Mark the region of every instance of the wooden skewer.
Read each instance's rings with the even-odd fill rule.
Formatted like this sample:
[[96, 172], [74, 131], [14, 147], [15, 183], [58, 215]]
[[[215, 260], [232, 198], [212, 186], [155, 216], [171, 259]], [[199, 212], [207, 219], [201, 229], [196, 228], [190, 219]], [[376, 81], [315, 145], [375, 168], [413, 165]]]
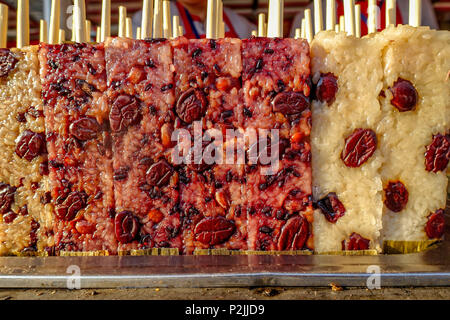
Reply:
[[87, 42], [91, 42], [91, 31], [92, 25], [90, 20], [86, 20], [85, 22], [86, 34], [86, 40]]
[[295, 31], [294, 39], [298, 39], [301, 38], [301, 28], [296, 28]]
[[359, 4], [357, 4], [354, 9], [355, 11], [355, 36], [359, 38], [360, 36], [361, 38], [361, 8]]
[[7, 46], [7, 39], [8, 19], [8, 6], [4, 4], [0, 4], [0, 48], [6, 48]]
[[265, 30], [266, 18], [264, 13], [259, 13], [258, 16], [258, 36], [261, 37], [265, 37]]
[[349, 36], [355, 35], [355, 16], [354, 9], [355, 7], [354, 0], [344, 0], [344, 8], [345, 26], [345, 30]]
[[136, 38], [137, 40], [141, 40], [142, 29], [141, 27], [137, 27], [136, 32]]
[[58, 43], [60, 44], [64, 43], [66, 39], [65, 38], [65, 31], [64, 29], [60, 29], [59, 32], [58, 36], [59, 34]]
[[17, 11], [17, 47], [22, 48], [29, 45], [29, 0], [18, 0]]
[[376, 2], [376, 0], [369, 0], [368, 7], [368, 34], [373, 33], [377, 31], [378, 12], [378, 8]]
[[179, 36], [183, 36], [184, 35], [184, 31], [183, 26], [180, 25], [179, 28]]
[[339, 22], [340, 32], [345, 32], [345, 21], [344, 16], [340, 16], [339, 18]]
[[50, 25], [49, 30], [48, 40], [49, 44], [55, 44], [59, 43], [59, 39], [60, 19], [60, 0], [52, 0], [51, 7]]
[[386, 5], [385, 19], [386, 23], [386, 27], [390, 26], [391, 25], [396, 25], [396, 0], [387, 0]]
[[207, 9], [206, 30], [206, 38], [211, 39], [217, 39], [218, 37], [217, 23], [218, 11], [217, 2], [214, 0], [208, 0]]
[[301, 37], [302, 39], [306, 39], [306, 22], [305, 18], [302, 18], [301, 25]]
[[338, 24], [336, 24], [334, 30], [335, 32], [339, 33], [340, 31], [340, 25]]
[[267, 33], [267, 37], [275, 38], [276, 37], [283, 37], [283, 24], [284, 18], [283, 16], [284, 12], [283, 7], [284, 9], [284, 0], [269, 0], [268, 21]]
[[47, 22], [45, 20], [41, 19], [40, 22], [40, 30], [39, 41], [45, 43], [49, 42], [48, 41], [47, 24]]
[[323, 30], [323, 19], [322, 4], [322, 0], [314, 0], [314, 18], [315, 34], [316, 34]]
[[326, 5], [327, 5], [326, 10], [326, 30], [333, 30], [335, 29], [336, 21], [336, 11], [335, 0], [327, 0]]
[[172, 37], [171, 15], [170, 8], [170, 1], [164, 0], [163, 3], [163, 34], [164, 38], [169, 39], [173, 38]]
[[154, 4], [153, 21], [153, 38], [162, 38], [163, 36], [163, 17], [162, 4], [162, 0], [155, 0]]
[[99, 42], [104, 42], [108, 36], [109, 38], [111, 34], [111, 0], [102, 0], [102, 4], [101, 25], [101, 30]]
[[172, 24], [172, 34], [173, 38], [176, 38], [180, 36], [179, 31], [180, 23], [179, 16], [174, 15], [172, 19], [173, 19]]
[[313, 33], [311, 11], [310, 9], [306, 9], [304, 12], [305, 18], [305, 35], [308, 42], [311, 43], [313, 39]]
[[218, 22], [217, 20], [218, 26], [218, 34], [219, 38], [224, 38], [225, 36], [225, 25], [223, 17], [223, 1], [221, 0], [217, 0], [218, 4]]
[[74, 8], [75, 12], [74, 16], [75, 20], [74, 26], [75, 30], [75, 41], [81, 43], [86, 42], [87, 37], [86, 36], [86, 11], [85, 0], [75, 0], [74, 3]]
[[132, 19], [129, 17], [127, 17], [126, 20], [126, 28], [125, 33], [127, 38], [131, 38], [132, 40], [133, 36]]
[[152, 31], [153, 23], [152, 25], [153, 13], [153, 5], [154, 1], [152, 0], [144, 0], [143, 3], [143, 9], [141, 28], [141, 39], [151, 38], [152, 36]]
[[101, 28], [102, 27], [98, 26], [96, 28], [96, 42], [99, 43], [101, 42]]
[[119, 6], [119, 20], [118, 33], [118, 37], [125, 37], [126, 35], [126, 25], [127, 11], [126, 7], [122, 6]]
[[421, 9], [422, 5], [421, 0], [410, 0], [409, 5], [409, 25], [410, 25], [414, 27], [419, 27], [421, 24]]

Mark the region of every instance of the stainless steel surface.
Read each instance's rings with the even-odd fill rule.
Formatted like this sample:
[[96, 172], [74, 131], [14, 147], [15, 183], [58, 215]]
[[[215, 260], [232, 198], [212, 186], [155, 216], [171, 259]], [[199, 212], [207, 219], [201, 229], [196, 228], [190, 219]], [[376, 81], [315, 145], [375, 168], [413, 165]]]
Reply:
[[[450, 286], [450, 227], [447, 215], [446, 238], [438, 247], [421, 253], [397, 255], [357, 256], [323, 256], [319, 255], [301, 256], [272, 256], [268, 255], [232, 256], [121, 256], [99, 257], [0, 257], [0, 288], [66, 288], [70, 285], [76, 285], [79, 279], [80, 288], [132, 288], [155, 287], [231, 287], [264, 286], [328, 286], [332, 283], [342, 286], [366, 286], [368, 278], [379, 268], [381, 287], [416, 286]], [[79, 271], [79, 276], [74, 271]]]

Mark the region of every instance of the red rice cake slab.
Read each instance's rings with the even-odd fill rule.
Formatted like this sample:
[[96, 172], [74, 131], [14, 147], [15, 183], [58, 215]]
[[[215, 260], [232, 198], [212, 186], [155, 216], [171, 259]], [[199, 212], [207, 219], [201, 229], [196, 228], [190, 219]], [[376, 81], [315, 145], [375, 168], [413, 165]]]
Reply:
[[[300, 250], [313, 247], [311, 224], [312, 220], [311, 160], [309, 139], [311, 128], [311, 114], [309, 102], [310, 86], [309, 82], [310, 70], [309, 46], [305, 40], [258, 38], [253, 38], [242, 41], [242, 94], [244, 101], [244, 117], [243, 125], [249, 138], [252, 130], [256, 140], [246, 140], [250, 152], [257, 146], [257, 159], [248, 159], [246, 170], [246, 182], [245, 193], [248, 228], [248, 250], [273, 251]], [[268, 172], [270, 164], [261, 162], [262, 141], [276, 144], [276, 137], [269, 135], [269, 142], [261, 130], [273, 130], [278, 134], [278, 154], [267, 154], [279, 160], [278, 165], [272, 168], [272, 172]]]
[[115, 226], [119, 244], [119, 251], [127, 251], [131, 249], [170, 248], [182, 249], [180, 214], [178, 207], [179, 201], [179, 192], [178, 173], [172, 165], [170, 156], [172, 148], [171, 137], [174, 121], [173, 105], [175, 101], [171, 44], [164, 40], [147, 40], [139, 41], [121, 38], [111, 39], [106, 42], [106, 59], [108, 79], [108, 98], [111, 110], [109, 115], [114, 144], [114, 187], [116, 210]]
[[112, 215], [114, 211], [114, 197], [113, 192], [111, 138], [108, 132], [108, 104], [104, 93], [106, 89], [106, 78], [104, 49], [103, 45], [77, 44], [47, 45], [42, 43], [39, 54], [41, 66], [41, 77], [48, 148], [50, 177], [53, 202], [55, 206], [55, 248], [57, 253], [66, 252], [81, 252], [104, 251], [115, 254], [117, 250], [117, 242], [114, 235], [114, 223]]
[[[219, 144], [215, 144], [217, 155], [231, 142], [226, 140], [226, 129], [237, 129], [242, 119], [242, 105], [239, 101], [241, 67], [240, 40], [236, 39], [206, 40], [188, 40], [182, 37], [173, 41], [177, 106], [175, 110], [177, 117], [175, 128], [185, 128], [192, 136], [194, 132], [194, 123], [198, 121], [199, 131], [206, 135], [206, 130], [214, 129], [223, 136]], [[205, 164], [202, 158], [203, 162], [186, 166], [180, 179], [181, 207], [184, 213], [183, 228], [184, 245], [186, 254], [194, 253], [194, 249], [216, 249], [220, 248], [245, 250], [247, 234], [246, 225], [246, 216], [241, 213], [243, 181], [243, 165], [220, 163]], [[202, 145], [202, 153], [212, 148], [213, 144], [203, 140]]]

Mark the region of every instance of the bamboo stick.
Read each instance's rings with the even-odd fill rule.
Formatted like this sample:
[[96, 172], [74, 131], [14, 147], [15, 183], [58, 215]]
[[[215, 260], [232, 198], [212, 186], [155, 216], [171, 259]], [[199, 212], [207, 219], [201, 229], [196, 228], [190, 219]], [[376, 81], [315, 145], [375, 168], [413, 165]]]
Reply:
[[351, 36], [355, 35], [355, 16], [354, 9], [355, 7], [354, 0], [344, 0], [344, 8], [345, 26], [345, 30], [347, 34]]
[[176, 38], [182, 35], [179, 34], [180, 21], [179, 16], [173, 16], [172, 20], [172, 34], [173, 38]]
[[326, 10], [326, 30], [333, 30], [335, 29], [336, 21], [336, 11], [335, 0], [327, 0], [326, 5], [327, 5]]
[[30, 44], [29, 29], [29, 0], [18, 0], [17, 9], [17, 47], [22, 48]]
[[315, 34], [316, 34], [323, 30], [323, 19], [322, 4], [322, 0], [314, 0], [314, 26]]
[[96, 42], [99, 43], [101, 42], [101, 28], [102, 27], [98, 26], [96, 28]]
[[311, 43], [313, 39], [313, 33], [311, 11], [310, 9], [306, 9], [304, 13], [305, 17], [305, 35], [308, 42]]
[[86, 42], [87, 37], [86, 36], [86, 11], [85, 0], [74, 0], [74, 6], [75, 12], [74, 16], [75, 20], [74, 26], [75, 28], [75, 41], [81, 43]]
[[283, 37], [283, 30], [284, 14], [283, 10], [284, 6], [284, 0], [269, 0], [268, 21], [267, 33], [267, 37], [275, 38], [278, 37]]
[[118, 33], [118, 37], [126, 37], [126, 26], [127, 10], [125, 6], [119, 6], [119, 18]]
[[85, 22], [86, 34], [86, 40], [87, 42], [91, 42], [92, 38], [91, 37], [91, 31], [92, 25], [90, 20], [86, 20]]
[[376, 2], [376, 0], [369, 0], [368, 7], [368, 24], [367, 22], [368, 28], [368, 34], [373, 33], [377, 31], [377, 27], [378, 15], [377, 17], [378, 12], [378, 8]]
[[65, 42], [66, 38], [65, 34], [65, 30], [64, 29], [60, 29], [58, 35], [58, 43], [61, 44]]
[[102, 4], [101, 25], [101, 29], [100, 42], [104, 42], [108, 36], [109, 38], [111, 34], [111, 0], [102, 0]]
[[386, 10], [385, 15], [386, 27], [390, 26], [391, 25], [396, 25], [396, 0], [387, 0], [386, 3]]
[[171, 15], [170, 8], [170, 1], [164, 0], [163, 3], [163, 34], [164, 38], [169, 39], [173, 38], [172, 37]]
[[143, 10], [141, 28], [141, 39], [151, 38], [152, 36], [152, 31], [153, 23], [152, 25], [153, 13], [153, 5], [154, 1], [152, 0], [144, 0], [143, 3]]
[[410, 0], [409, 5], [409, 25], [410, 25], [414, 27], [419, 27], [421, 24], [421, 9], [422, 5], [421, 0]]
[[52, 0], [51, 7], [50, 25], [49, 29], [48, 40], [49, 44], [55, 44], [59, 43], [59, 39], [60, 19], [60, 0]]
[[218, 19], [218, 9], [217, 2], [214, 0], [208, 0], [207, 9], [206, 30], [206, 38], [211, 39], [217, 39], [218, 37], [217, 23]]
[[163, 17], [162, 4], [162, 0], [155, 0], [154, 4], [155, 4], [154, 8], [153, 17], [153, 38], [162, 38], [163, 36]]
[[40, 22], [40, 32], [39, 41], [45, 43], [49, 42], [48, 41], [47, 24], [47, 22], [45, 20], [41, 19]]
[[359, 38], [360, 36], [361, 38], [361, 8], [359, 4], [357, 4], [354, 9], [355, 11], [355, 36]]
[[7, 46], [7, 39], [8, 19], [8, 6], [4, 4], [0, 4], [0, 48], [6, 48]]

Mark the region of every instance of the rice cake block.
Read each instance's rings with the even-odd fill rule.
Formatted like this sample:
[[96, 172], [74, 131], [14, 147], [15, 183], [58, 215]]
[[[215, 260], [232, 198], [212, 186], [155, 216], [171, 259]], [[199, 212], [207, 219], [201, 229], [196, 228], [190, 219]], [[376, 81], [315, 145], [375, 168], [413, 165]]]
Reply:
[[311, 49], [313, 82], [316, 86], [316, 99], [312, 105], [312, 128], [311, 137], [313, 166], [313, 197], [319, 208], [314, 211], [314, 250], [319, 253], [336, 252], [343, 250], [365, 250], [370, 249], [381, 250], [380, 239], [382, 224], [382, 182], [379, 172], [384, 161], [383, 154], [378, 147], [380, 135], [376, 128], [383, 116], [378, 98], [383, 86], [382, 50], [384, 46], [384, 42], [369, 38], [361, 38], [350, 37], [345, 34], [326, 31], [315, 36]]
[[[245, 207], [248, 224], [248, 250], [269, 251], [301, 250], [305, 248], [313, 249], [313, 239], [311, 227], [312, 220], [311, 159], [309, 138], [311, 129], [311, 115], [309, 99], [310, 91], [309, 79], [310, 69], [309, 46], [305, 40], [258, 38], [243, 40], [242, 47], [242, 61], [243, 65], [242, 80], [242, 94], [244, 101], [244, 116], [243, 127], [246, 131], [246, 138], [248, 161], [246, 166]], [[266, 156], [276, 160], [273, 167], [261, 158], [266, 148], [264, 144], [268, 144]], [[275, 149], [271, 144], [278, 145], [278, 154]], [[267, 137], [263, 130], [270, 132]], [[252, 158], [252, 154], [257, 156]]]
[[[184, 156], [194, 162], [184, 167], [180, 179], [181, 201], [180, 206], [184, 213], [183, 230], [185, 253], [190, 254], [196, 249], [215, 249], [222, 248], [246, 250], [247, 232], [245, 215], [241, 215], [239, 205], [242, 201], [243, 164], [230, 163], [228, 164], [215, 162], [234, 138], [227, 140], [226, 129], [238, 129], [242, 116], [239, 92], [240, 88], [241, 62], [240, 39], [203, 40], [191, 40], [181, 37], [172, 42], [174, 55], [176, 94], [177, 103], [175, 109], [177, 117], [175, 128], [187, 130], [193, 139], [200, 139], [197, 156], [193, 150]], [[206, 160], [201, 156], [214, 149], [218, 152], [215, 159]], [[215, 143], [203, 138], [215, 135], [219, 138]]]
[[108, 127], [109, 109], [105, 93], [106, 87], [106, 74], [104, 49], [103, 44], [96, 45], [86, 44], [71, 44], [53, 45], [41, 44], [39, 55], [41, 67], [41, 78], [44, 106], [52, 197], [55, 208], [55, 248], [57, 253], [68, 252], [106, 251], [113, 254], [117, 252], [117, 242], [114, 235], [114, 205], [111, 139]]
[[383, 118], [377, 129], [380, 139], [379, 144], [384, 160], [381, 175], [384, 190], [383, 199], [383, 240], [406, 241], [419, 241], [440, 239], [444, 234], [444, 219], [443, 214], [446, 204], [448, 180], [446, 176], [447, 165], [450, 157], [450, 83], [449, 79], [450, 61], [450, 31], [433, 31], [426, 27], [413, 28], [409, 26], [401, 26], [387, 29], [376, 36], [379, 41], [389, 41], [384, 51], [383, 60], [384, 74], [383, 89], [384, 95], [380, 96]]
[[108, 98], [110, 106], [110, 125], [113, 135], [114, 188], [116, 209], [116, 236], [119, 242], [119, 252], [135, 249], [163, 248], [168, 247], [182, 249], [180, 213], [178, 209], [179, 201], [179, 190], [178, 173], [169, 161], [172, 148], [171, 136], [175, 117], [173, 110], [175, 100], [174, 89], [172, 54], [170, 42], [162, 40], [135, 40], [120, 38], [109, 38], [106, 43], [106, 60], [108, 79]]
[[33, 46], [20, 49], [0, 49], [0, 57], [2, 68], [0, 72], [0, 104], [2, 108], [0, 115], [0, 131], [2, 156], [0, 163], [0, 255], [44, 253], [47, 248], [52, 246], [52, 219], [51, 206], [48, 202], [48, 193], [47, 158], [45, 140], [45, 128], [40, 93], [41, 87], [39, 77], [39, 63], [37, 53], [38, 48]]

